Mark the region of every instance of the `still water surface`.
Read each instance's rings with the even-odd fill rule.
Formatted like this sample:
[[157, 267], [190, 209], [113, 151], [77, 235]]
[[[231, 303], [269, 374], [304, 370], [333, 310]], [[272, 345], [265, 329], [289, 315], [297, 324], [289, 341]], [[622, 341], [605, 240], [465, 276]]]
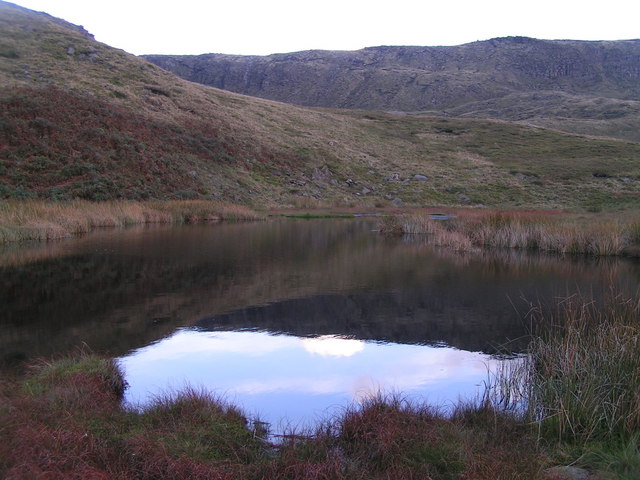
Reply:
[[375, 232], [375, 219], [314, 221], [280, 220], [250, 224], [146, 228], [100, 232], [80, 239], [27, 247], [7, 247], [0, 255], [1, 302], [0, 349], [4, 366], [29, 358], [69, 352], [83, 345], [118, 357], [130, 385], [125, 398], [132, 405], [144, 405], [155, 395], [189, 386], [211, 390], [279, 428], [309, 425], [376, 391], [396, 392], [445, 407], [460, 398], [469, 398], [481, 391], [489, 371], [525, 347], [529, 328], [526, 314], [532, 303], [552, 303], [554, 298], [578, 291], [601, 297], [613, 282], [623, 291], [636, 291], [640, 276], [638, 262], [533, 255], [515, 251], [460, 253], [430, 247], [422, 237], [388, 238]]

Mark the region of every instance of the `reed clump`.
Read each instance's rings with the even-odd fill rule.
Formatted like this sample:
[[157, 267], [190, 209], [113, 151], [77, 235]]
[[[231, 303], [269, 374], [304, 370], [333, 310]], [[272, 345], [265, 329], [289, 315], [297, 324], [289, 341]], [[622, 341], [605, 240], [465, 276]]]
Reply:
[[386, 218], [380, 226], [382, 232], [398, 234], [425, 234], [435, 246], [444, 246], [458, 250], [471, 250], [479, 248], [509, 248], [535, 250], [560, 254], [582, 254], [596, 256], [612, 256], [623, 255], [638, 256], [640, 252], [640, 229], [636, 223], [625, 223], [613, 220], [597, 220], [580, 223], [567, 221], [566, 217], [546, 215], [527, 212], [463, 212], [448, 220], [433, 219], [427, 214], [406, 215]]
[[630, 438], [640, 430], [640, 299], [612, 297], [604, 308], [576, 294], [559, 303], [554, 313], [538, 309], [534, 311], [535, 323], [541, 327], [541, 334], [534, 337], [529, 347], [528, 354], [503, 377], [503, 392], [509, 392], [507, 403], [516, 408], [523, 408], [526, 418], [537, 425], [545, 436], [565, 442], [577, 442], [583, 444], [595, 441], [611, 441]]
[[219, 202], [213, 202], [198, 200], [142, 202], [121, 201], [92, 202], [80, 200], [65, 202], [46, 202], [37, 200], [15, 201], [0, 201], [0, 243], [33, 240], [52, 240], [85, 234], [94, 229], [109, 227], [124, 227], [134, 225], [158, 223], [173, 224], [230, 221], [247, 221], [263, 219], [262, 215], [246, 207]]

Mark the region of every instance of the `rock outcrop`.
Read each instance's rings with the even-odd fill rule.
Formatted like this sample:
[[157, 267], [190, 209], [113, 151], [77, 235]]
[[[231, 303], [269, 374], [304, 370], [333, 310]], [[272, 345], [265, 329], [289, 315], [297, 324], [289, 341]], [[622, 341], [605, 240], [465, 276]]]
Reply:
[[241, 56], [214, 54], [191, 56], [147, 55], [148, 60], [189, 80], [239, 93], [308, 106], [414, 111], [452, 108], [470, 102], [502, 97], [513, 93], [539, 91], [559, 91], [571, 94], [585, 94], [629, 100], [640, 98], [640, 40], [591, 42], [538, 40], [524, 37], [507, 37], [449, 47], [375, 47], [354, 51], [311, 51], [265, 56]]
[[456, 46], [426, 47], [380, 46], [354, 51], [310, 51], [264, 56], [245, 56], [214, 54], [191, 56], [147, 55], [146, 59], [188, 80], [243, 94], [306, 106], [412, 112], [427, 112], [438, 115], [513, 120], [579, 133], [613, 136], [636, 140], [640, 113], [640, 40], [606, 41], [539, 40], [525, 37], [505, 37]]

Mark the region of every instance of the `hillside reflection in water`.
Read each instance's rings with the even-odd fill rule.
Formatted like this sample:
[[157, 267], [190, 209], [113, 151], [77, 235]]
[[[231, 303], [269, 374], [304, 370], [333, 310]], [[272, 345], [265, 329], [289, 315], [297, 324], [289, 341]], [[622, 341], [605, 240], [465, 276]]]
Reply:
[[[531, 302], [552, 303], [554, 298], [578, 291], [602, 297], [614, 282], [620, 291], [636, 291], [640, 274], [638, 262], [533, 255], [517, 251], [462, 253], [430, 247], [423, 237], [388, 238], [374, 231], [376, 220], [325, 220], [312, 221], [276, 220], [250, 224], [112, 230], [69, 241], [21, 247], [10, 246], [0, 253], [0, 305], [0, 361], [9, 366], [22, 359], [66, 353], [86, 344], [93, 350], [121, 357], [131, 384], [127, 399], [143, 402], [155, 393], [190, 382], [237, 400], [250, 410], [275, 421], [285, 414], [293, 423], [330, 405], [340, 404], [378, 386], [431, 396], [437, 403], [457, 400], [458, 395], [470, 393], [486, 376], [486, 363], [496, 362], [492, 354], [522, 352], [529, 330], [525, 317]], [[248, 385], [261, 386], [264, 403], [259, 403], [257, 394], [245, 395]], [[300, 385], [299, 391], [275, 389], [279, 385]], [[255, 355], [269, 349], [269, 359]]]

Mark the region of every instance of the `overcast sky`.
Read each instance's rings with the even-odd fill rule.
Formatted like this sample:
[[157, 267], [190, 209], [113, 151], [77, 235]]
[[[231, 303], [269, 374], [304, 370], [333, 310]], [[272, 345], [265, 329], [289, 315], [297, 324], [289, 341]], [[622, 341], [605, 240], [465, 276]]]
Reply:
[[100, 41], [132, 53], [185, 54], [217, 53], [262, 55], [311, 49], [354, 50], [367, 46], [390, 45], [454, 45], [501, 36], [518, 35], [546, 39], [607, 40], [640, 38], [640, 0], [538, 0], [534, 2], [511, 0], [385, 0], [327, 0], [312, 2], [301, 0], [221, 0], [209, 1], [185, 0], [12, 0], [17, 4], [53, 15], [83, 26]]

